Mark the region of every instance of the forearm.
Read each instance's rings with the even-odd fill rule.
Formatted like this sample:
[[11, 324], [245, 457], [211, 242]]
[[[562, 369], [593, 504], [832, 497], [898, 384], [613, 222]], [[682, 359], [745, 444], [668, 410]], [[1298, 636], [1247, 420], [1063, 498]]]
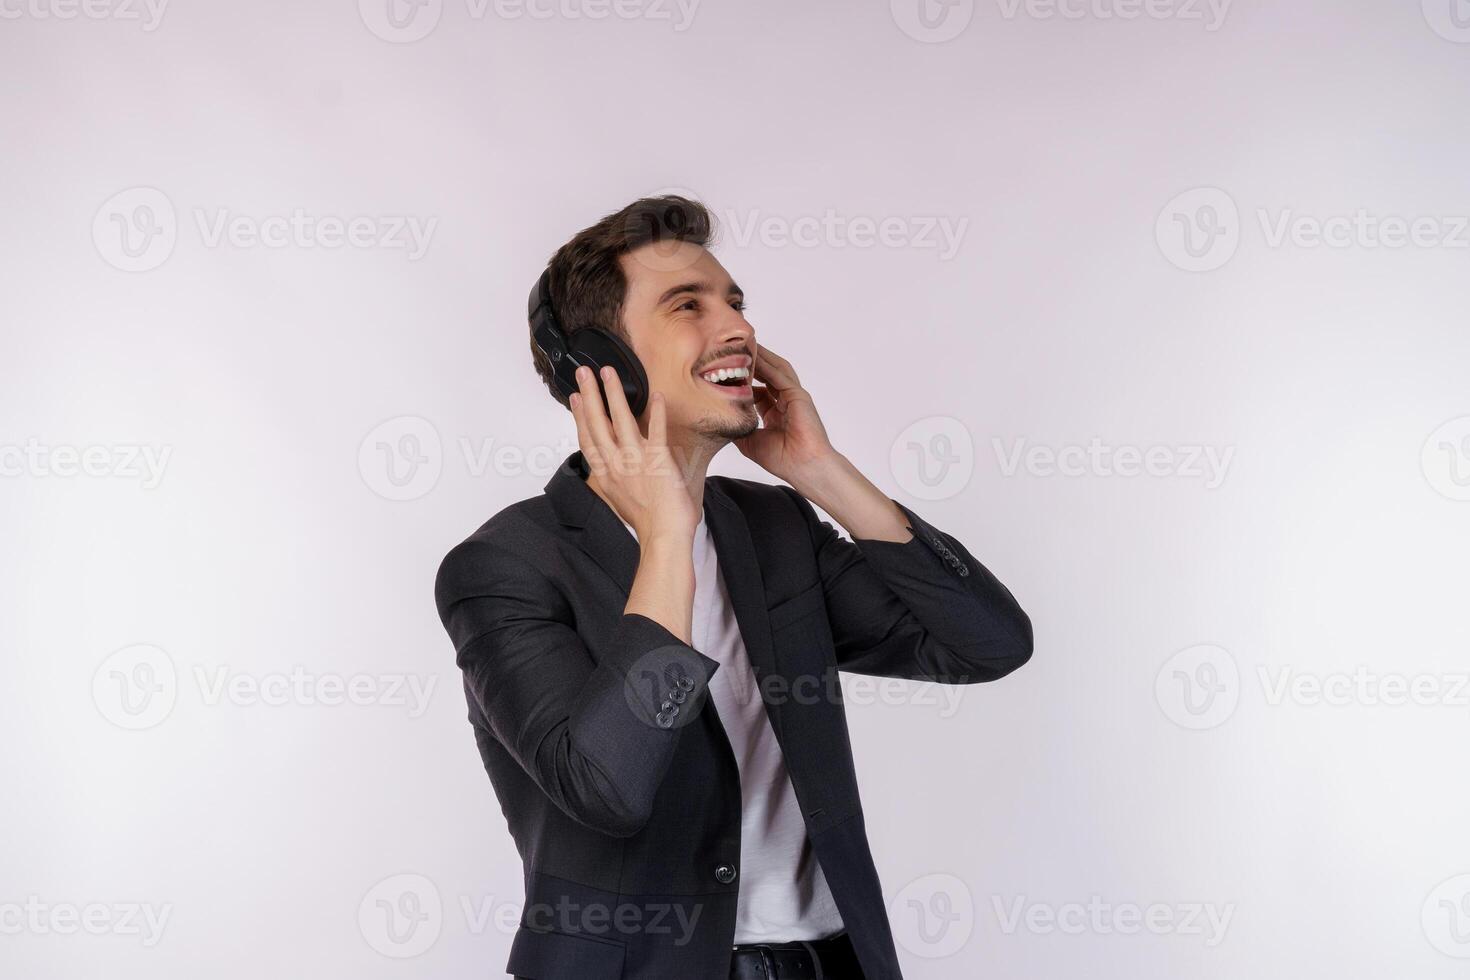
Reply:
[[1010, 593], [957, 539], [932, 527], [920, 515], [890, 500], [912, 532], [904, 542], [865, 537], [861, 525], [851, 541], [844, 541], [832, 524], [817, 517], [813, 502], [793, 486], [786, 491], [795, 499], [811, 530], [833, 631], [839, 668], [858, 673], [963, 684], [995, 679], [1023, 664], [1032, 652], [1031, 622]]
[[843, 455], [835, 453], [826, 460], [808, 467], [803, 473], [788, 481], [798, 493], [830, 515], [845, 528], [853, 539], [878, 540], [904, 544], [913, 537], [906, 518], [894, 502], [868, 479]]
[[653, 533], [640, 542], [640, 561], [623, 613], [641, 615], [658, 623], [683, 642], [692, 646], [692, 611], [695, 583], [692, 558], [693, 541], [690, 535], [678, 531]]

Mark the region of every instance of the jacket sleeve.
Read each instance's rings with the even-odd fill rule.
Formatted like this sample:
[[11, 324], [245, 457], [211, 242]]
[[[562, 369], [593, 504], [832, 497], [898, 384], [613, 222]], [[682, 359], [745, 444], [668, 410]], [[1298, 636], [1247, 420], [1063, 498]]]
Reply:
[[497, 740], [558, 807], [577, 821], [611, 836], [632, 836], [646, 824], [681, 731], [704, 704], [708, 681], [720, 664], [690, 647], [653, 619], [625, 613], [614, 625], [599, 663], [572, 626], [572, 610], [554, 584], [528, 561], [491, 544], [472, 539], [452, 549], [441, 564], [434, 589], [440, 618], [453, 641], [468, 700]]
[[870, 539], [844, 540], [829, 522], [820, 520], [811, 504], [792, 488], [782, 487], [797, 500], [812, 538], [840, 670], [856, 673], [955, 684], [970, 684], [998, 679], [1026, 663], [1034, 650], [1031, 621], [1006, 587], [952, 537], [934, 528], [905, 505], [894, 501], [906, 517], [914, 538], [902, 543]]

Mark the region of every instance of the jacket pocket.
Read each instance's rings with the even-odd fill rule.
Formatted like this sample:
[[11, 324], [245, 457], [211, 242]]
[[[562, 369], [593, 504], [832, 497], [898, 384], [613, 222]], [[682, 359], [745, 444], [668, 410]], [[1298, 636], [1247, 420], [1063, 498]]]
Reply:
[[623, 944], [613, 941], [564, 933], [536, 931], [521, 925], [514, 937], [506, 970], [513, 975], [538, 980], [619, 980], [622, 974], [625, 950]]

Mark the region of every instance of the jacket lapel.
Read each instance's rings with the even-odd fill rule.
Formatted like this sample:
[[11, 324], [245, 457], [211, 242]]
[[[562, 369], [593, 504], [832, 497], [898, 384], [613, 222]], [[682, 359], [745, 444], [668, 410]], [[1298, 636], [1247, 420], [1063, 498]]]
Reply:
[[572, 529], [573, 540], [615, 581], [624, 595], [630, 593], [640, 554], [636, 541], [614, 512], [586, 483], [588, 468], [580, 449], [567, 457], [547, 484], [545, 490], [561, 523]]
[[[746, 517], [737, 504], [713, 480], [705, 478], [704, 515], [715, 546], [722, 576], [756, 677], [765, 691], [765, 678], [776, 671], [776, 662], [767, 614], [763, 579]], [[609, 506], [586, 483], [588, 468], [581, 451], [574, 452], [565, 459], [545, 488], [560, 522], [573, 530], [573, 540], [611, 576], [625, 596], [630, 592], [640, 556], [636, 541]], [[779, 719], [767, 704], [777, 736], [781, 735]]]
[[[715, 544], [719, 565], [751, 664], [762, 692], [768, 691], [766, 678], [777, 671], [776, 662], [766, 608], [764, 583], [746, 517], [737, 504], [712, 481], [706, 480], [704, 497], [705, 518]], [[779, 715], [768, 700], [765, 705], [778, 740], [783, 736]]]

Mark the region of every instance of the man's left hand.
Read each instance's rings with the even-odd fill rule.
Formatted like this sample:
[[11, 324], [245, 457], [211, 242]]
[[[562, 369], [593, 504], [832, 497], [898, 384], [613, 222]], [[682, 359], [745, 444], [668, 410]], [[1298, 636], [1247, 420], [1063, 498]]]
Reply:
[[765, 426], [734, 442], [740, 452], [776, 477], [794, 485], [809, 468], [829, 462], [837, 455], [829, 440], [811, 396], [802, 386], [794, 368], [790, 362], [758, 343], [755, 364], [755, 379], [765, 386], [753, 386], [755, 404]]

